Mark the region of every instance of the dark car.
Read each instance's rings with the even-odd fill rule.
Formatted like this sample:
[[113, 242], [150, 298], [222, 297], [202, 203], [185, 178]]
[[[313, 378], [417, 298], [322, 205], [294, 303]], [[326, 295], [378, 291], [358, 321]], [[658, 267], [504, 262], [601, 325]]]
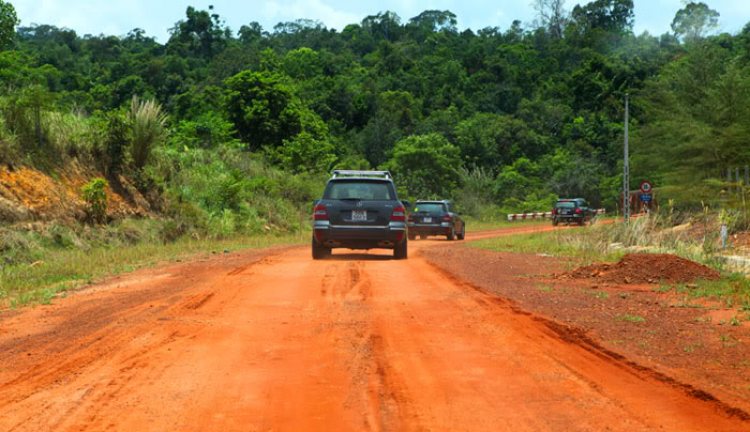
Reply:
[[409, 205], [408, 201], [403, 202], [399, 200], [390, 173], [386, 171], [334, 171], [332, 178], [328, 181], [322, 199], [314, 202], [312, 252], [313, 259], [321, 259], [330, 255], [333, 248], [363, 249], [367, 250], [375, 248], [393, 249], [395, 259], [407, 259], [407, 238], [406, 209]]
[[454, 203], [450, 200], [434, 201], [424, 201], [420, 200], [414, 205], [413, 212], [408, 216], [409, 238], [413, 240], [418, 235], [422, 240], [428, 236], [445, 235], [449, 241], [457, 238], [462, 241], [465, 237], [465, 232], [466, 226], [461, 214], [456, 211]]
[[561, 222], [571, 223], [577, 223], [580, 225], [585, 225], [585, 222], [593, 219], [596, 215], [596, 211], [588, 206], [588, 204], [585, 199], [579, 198], [573, 199], [559, 199], [556, 203], [552, 211], [552, 224], [556, 226]]

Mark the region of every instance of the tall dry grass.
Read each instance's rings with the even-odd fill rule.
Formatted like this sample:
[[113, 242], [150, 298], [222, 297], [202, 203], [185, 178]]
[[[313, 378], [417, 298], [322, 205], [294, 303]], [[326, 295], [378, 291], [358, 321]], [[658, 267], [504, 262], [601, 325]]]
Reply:
[[130, 153], [135, 169], [142, 169], [148, 161], [154, 148], [166, 138], [166, 129], [165, 127], [168, 117], [160, 104], [153, 100], [141, 101], [137, 96], [133, 96], [129, 117], [132, 124], [132, 140], [130, 148]]

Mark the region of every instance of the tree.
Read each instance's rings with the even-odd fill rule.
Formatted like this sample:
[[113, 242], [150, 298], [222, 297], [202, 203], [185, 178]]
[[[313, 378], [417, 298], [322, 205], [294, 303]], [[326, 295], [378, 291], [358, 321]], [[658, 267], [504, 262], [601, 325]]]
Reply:
[[578, 5], [573, 9], [572, 14], [574, 20], [586, 30], [592, 30], [597, 29], [611, 34], [621, 35], [632, 31], [634, 20], [634, 7], [633, 0], [596, 0], [589, 3], [584, 6]]
[[709, 8], [704, 2], [689, 2], [685, 7], [677, 12], [671, 25], [671, 27], [677, 37], [681, 37], [687, 42], [691, 42], [704, 37], [708, 33], [718, 27], [718, 21], [720, 14], [716, 11]]
[[12, 44], [15, 34], [15, 28], [19, 23], [15, 9], [11, 3], [1, 0], [0, 1], [0, 50], [3, 50]]
[[383, 168], [390, 170], [398, 181], [397, 183], [404, 186], [408, 196], [421, 197], [449, 198], [455, 190], [459, 176], [458, 169], [460, 165], [460, 154], [459, 149], [451, 144], [442, 136], [435, 134], [410, 136], [399, 141], [390, 153], [390, 159]]
[[262, 72], [244, 71], [226, 80], [223, 100], [228, 119], [233, 122], [242, 142], [248, 144], [251, 148], [259, 149], [265, 146], [277, 147], [282, 145], [285, 140], [295, 136], [302, 130], [301, 123], [301, 109], [289, 86], [285, 84], [281, 75], [270, 72]]
[[335, 148], [330, 141], [317, 139], [310, 132], [304, 131], [295, 137], [284, 141], [284, 144], [279, 148], [275, 157], [279, 160], [281, 166], [285, 169], [292, 172], [297, 173], [309, 171], [326, 171], [332, 166], [336, 159], [334, 152]]
[[402, 29], [400, 17], [395, 12], [387, 11], [369, 16], [363, 19], [361, 27], [378, 39], [384, 39], [391, 42], [395, 42], [399, 37]]
[[537, 17], [540, 21], [540, 24], [549, 30], [553, 37], [559, 39], [563, 38], [565, 28], [569, 19], [568, 17], [568, 13], [564, 8], [566, 0], [532, 0], [532, 7], [537, 11]]
[[447, 10], [446, 11], [432, 10], [427, 10], [410, 19], [408, 24], [423, 29], [430, 33], [440, 31], [456, 32], [457, 19], [455, 14]]

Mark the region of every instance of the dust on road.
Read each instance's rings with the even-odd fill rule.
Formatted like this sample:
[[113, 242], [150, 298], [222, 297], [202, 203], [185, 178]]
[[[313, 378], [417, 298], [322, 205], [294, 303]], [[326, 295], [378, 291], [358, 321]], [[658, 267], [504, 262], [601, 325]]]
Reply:
[[[436, 270], [415, 252], [443, 241], [412, 242], [410, 260], [395, 261], [385, 252], [336, 252], [331, 260], [311, 261], [308, 248], [293, 248], [266, 255], [254, 251], [226, 259], [167, 268], [133, 276], [135, 282], [105, 287], [0, 320], [0, 431], [76, 430], [315, 431], [604, 431], [749, 431], [748, 423], [630, 367], [572, 343], [531, 316]], [[475, 239], [550, 228], [517, 228], [474, 234]]]

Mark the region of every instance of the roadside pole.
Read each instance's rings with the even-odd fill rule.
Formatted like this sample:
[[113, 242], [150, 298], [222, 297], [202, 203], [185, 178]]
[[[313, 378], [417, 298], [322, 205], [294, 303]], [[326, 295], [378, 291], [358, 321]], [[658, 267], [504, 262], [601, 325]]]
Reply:
[[625, 94], [625, 113], [624, 136], [624, 154], [623, 177], [623, 208], [624, 222], [628, 224], [630, 216], [630, 207], [629, 184], [629, 150], [628, 146], [629, 132], [629, 94]]

